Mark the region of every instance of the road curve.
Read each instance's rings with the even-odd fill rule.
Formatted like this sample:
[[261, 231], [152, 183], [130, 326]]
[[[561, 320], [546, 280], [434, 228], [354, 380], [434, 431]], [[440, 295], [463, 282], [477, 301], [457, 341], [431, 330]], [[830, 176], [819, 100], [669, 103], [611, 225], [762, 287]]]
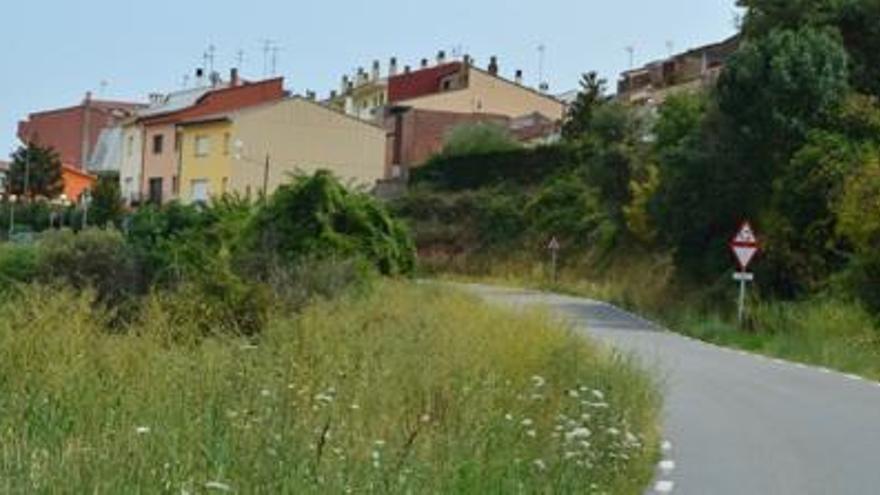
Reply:
[[664, 424], [668, 460], [650, 492], [692, 495], [857, 495], [880, 494], [880, 384], [848, 375], [721, 348], [670, 333], [610, 305], [581, 298], [477, 285], [466, 286], [489, 300], [515, 306], [544, 305], [570, 319], [582, 330], [625, 352], [635, 352], [646, 366], [661, 374], [665, 400]]

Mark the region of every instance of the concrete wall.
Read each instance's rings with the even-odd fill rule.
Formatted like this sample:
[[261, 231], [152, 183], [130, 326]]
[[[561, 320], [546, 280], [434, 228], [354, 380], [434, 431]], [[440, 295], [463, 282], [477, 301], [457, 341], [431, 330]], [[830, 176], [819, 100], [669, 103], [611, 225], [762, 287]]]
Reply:
[[270, 155], [269, 192], [290, 181], [290, 174], [298, 172], [310, 173], [320, 169], [330, 170], [343, 180], [372, 187], [385, 174], [386, 130], [300, 98], [292, 98], [278, 103], [241, 112], [233, 116], [233, 143], [241, 143], [241, 153], [233, 153], [231, 189], [239, 192], [255, 194], [263, 190], [264, 164], [266, 156]]
[[400, 106], [411, 106], [418, 109], [463, 113], [483, 113], [503, 115], [513, 118], [534, 112], [538, 112], [553, 120], [560, 120], [564, 117], [565, 105], [560, 101], [531, 89], [489, 74], [479, 69], [469, 68], [468, 86], [464, 89], [450, 91], [397, 102]]
[[[180, 127], [181, 144], [180, 159], [180, 187], [179, 196], [180, 200], [187, 203], [193, 201], [193, 182], [198, 181], [206, 181], [208, 194], [212, 196], [221, 195], [227, 191], [232, 173], [231, 163], [234, 152], [232, 148], [232, 124], [228, 121], [215, 121], [196, 124], [184, 125]], [[199, 138], [207, 139], [207, 153], [202, 155], [197, 154], [196, 141]]]

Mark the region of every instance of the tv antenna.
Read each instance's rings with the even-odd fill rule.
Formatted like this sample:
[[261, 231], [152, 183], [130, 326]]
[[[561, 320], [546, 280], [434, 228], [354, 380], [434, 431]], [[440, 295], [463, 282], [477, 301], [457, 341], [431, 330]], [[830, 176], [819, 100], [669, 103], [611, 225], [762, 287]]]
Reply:
[[544, 77], [544, 73], [545, 61], [547, 47], [543, 43], [539, 44], [537, 49], [539, 54], [538, 79], [539, 85], [545, 83]]
[[629, 59], [629, 67], [630, 69], [634, 68], [635, 62], [635, 47], [634, 45], [630, 45], [625, 48], [626, 52], [628, 53]]
[[261, 41], [263, 54], [263, 76], [265, 77], [269, 75], [270, 65], [270, 61], [277, 65], [276, 41], [269, 39], [264, 39]]

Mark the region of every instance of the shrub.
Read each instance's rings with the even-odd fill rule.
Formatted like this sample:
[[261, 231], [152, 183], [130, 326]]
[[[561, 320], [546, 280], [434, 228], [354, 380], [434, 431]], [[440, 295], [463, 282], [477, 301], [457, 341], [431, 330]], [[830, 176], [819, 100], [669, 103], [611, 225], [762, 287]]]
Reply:
[[102, 304], [117, 305], [141, 290], [142, 286], [135, 258], [126, 244], [122, 234], [114, 230], [104, 230], [91, 228], [77, 234], [69, 230], [63, 230], [46, 233], [38, 244], [38, 278], [45, 282], [52, 283], [61, 282], [79, 290], [94, 289], [97, 293], [97, 301]]
[[411, 274], [415, 263], [414, 246], [405, 227], [390, 215], [384, 206], [367, 194], [347, 189], [328, 172], [321, 171], [312, 176], [296, 178], [293, 183], [282, 186], [272, 197], [269, 203], [256, 214], [248, 229], [248, 237], [244, 245], [245, 250], [262, 252], [268, 261], [273, 259], [293, 267], [303, 259], [312, 258], [318, 259], [363, 257], [385, 275]]
[[521, 145], [512, 137], [507, 129], [501, 125], [489, 122], [481, 122], [473, 124], [466, 124], [454, 127], [445, 137], [442, 155], [446, 157], [487, 154], [491, 153], [513, 151], [520, 149]]
[[16, 283], [26, 283], [31, 281], [37, 276], [38, 270], [38, 265], [37, 252], [34, 246], [28, 245], [0, 244], [0, 294]]

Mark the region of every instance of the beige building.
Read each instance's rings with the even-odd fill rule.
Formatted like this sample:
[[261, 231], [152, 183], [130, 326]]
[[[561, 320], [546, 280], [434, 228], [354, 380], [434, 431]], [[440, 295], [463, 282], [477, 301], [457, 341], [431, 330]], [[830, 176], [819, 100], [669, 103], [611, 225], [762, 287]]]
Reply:
[[355, 186], [372, 187], [385, 176], [386, 132], [382, 127], [354, 118], [305, 98], [295, 97], [226, 114], [210, 116], [182, 123], [178, 127], [181, 137], [181, 164], [179, 174], [182, 179], [181, 198], [185, 203], [228, 192], [256, 195], [267, 186], [270, 193], [299, 173], [312, 173], [320, 169], [329, 170], [342, 180]]
[[462, 64], [462, 74], [458, 77], [463, 82], [444, 90], [442, 84], [440, 91], [434, 93], [407, 99], [394, 99], [393, 106], [406, 106], [422, 110], [453, 112], [467, 114], [479, 114], [502, 115], [512, 118], [538, 113], [554, 121], [563, 120], [565, 112], [565, 104], [560, 100], [517, 82], [517, 78], [511, 80], [501, 77], [492, 71], [497, 69], [484, 70], [468, 64]]

